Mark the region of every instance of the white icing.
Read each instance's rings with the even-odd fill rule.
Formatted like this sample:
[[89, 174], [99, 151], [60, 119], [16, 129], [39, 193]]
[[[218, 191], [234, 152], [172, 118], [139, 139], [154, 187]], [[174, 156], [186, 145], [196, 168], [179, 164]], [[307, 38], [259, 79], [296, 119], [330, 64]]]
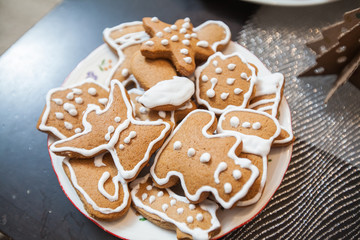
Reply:
[[171, 27], [169, 27], [173, 30], [177, 30], [177, 26], [175, 25], [171, 25]]
[[227, 166], [226, 162], [220, 162], [217, 167], [214, 173], [214, 180], [216, 184], [219, 184], [220, 182], [219, 178], [219, 174], [224, 171], [227, 170]]
[[233, 71], [235, 69], [236, 65], [237, 64], [230, 63], [232, 64], [228, 64], [227, 68], [231, 71]]
[[179, 37], [177, 35], [173, 35], [170, 39], [172, 39], [170, 40], [175, 42], [179, 40]]
[[183, 208], [179, 208], [178, 207], [177, 212], [179, 215], [183, 213], [184, 211], [184, 209]]
[[187, 152], [188, 157], [192, 157], [195, 156], [196, 152], [197, 151], [193, 148], [189, 148]]
[[145, 199], [149, 196], [148, 195], [147, 193], [143, 193], [142, 196], [142, 201], [147, 200]]
[[94, 96], [98, 93], [97, 92], [95, 88], [90, 88], [89, 87], [88, 92], [90, 95]]
[[56, 119], [62, 120], [63, 118], [64, 120], [64, 114], [60, 112], [55, 112]]
[[207, 76], [208, 75], [203, 75], [201, 79], [202, 79], [203, 82], [207, 82], [209, 80]]
[[240, 122], [239, 118], [235, 116], [233, 116], [232, 118], [231, 116], [230, 123], [231, 127], [236, 128], [239, 126]]
[[150, 205], [151, 204], [155, 201], [155, 196], [151, 195], [153, 196], [150, 196], [149, 201]]
[[103, 163], [103, 156], [106, 154], [102, 154], [95, 156], [94, 161], [95, 168], [96, 167], [100, 167], [105, 166], [107, 165]]
[[82, 131], [81, 128], [76, 128], [75, 131], [75, 133], [80, 133]]
[[106, 105], [108, 101], [108, 99], [106, 98], [102, 98], [98, 99], [98, 102], [104, 105]]
[[165, 118], [166, 116], [166, 112], [163, 111], [159, 111], [158, 114], [161, 118]]
[[117, 117], [114, 118], [114, 121], [118, 123], [121, 121], [121, 118], [117, 116]]
[[75, 101], [77, 104], [82, 104], [83, 103], [83, 99], [81, 97], [77, 97], [76, 96]]
[[73, 93], [78, 95], [82, 94], [82, 90], [78, 88], [74, 88], [72, 89]]
[[121, 73], [121, 74], [123, 77], [127, 77], [129, 74], [129, 70], [126, 68], [124, 68]]
[[236, 169], [237, 170], [234, 170], [232, 174], [235, 180], [239, 180], [241, 177], [242, 176], [241, 171], [240, 171]]
[[74, 93], [73, 92], [69, 92], [66, 97], [69, 101], [70, 100], [74, 99]]
[[122, 150], [126, 147], [122, 144], [119, 144], [119, 149]]
[[159, 191], [157, 194], [158, 197], [162, 197], [164, 194], [164, 192], [163, 191]]
[[131, 140], [131, 139], [135, 138], [137, 134], [136, 131], [132, 131], [128, 134], [130, 135], [128, 136], [124, 139], [124, 143], [129, 144], [130, 144]]
[[184, 28], [181, 28], [179, 32], [182, 34], [184, 34], [188, 31]]
[[149, 111], [149, 109], [145, 107], [140, 107], [140, 109], [139, 110], [141, 114], [147, 114]]
[[190, 41], [186, 39], [181, 41], [183, 42], [182, 43], [187, 46], [191, 45], [190, 44]]
[[146, 190], [150, 191], [151, 189], [152, 191], [152, 185], [147, 185]]
[[190, 99], [185, 105], [177, 109], [177, 111], [189, 109], [192, 109], [193, 107], [193, 105]]
[[148, 46], [153, 46], [154, 44], [154, 42], [150, 40], [148, 42], [147, 40], [144, 44]]
[[224, 38], [219, 41], [215, 41], [211, 46], [211, 47], [215, 53], [218, 49], [218, 46], [222, 45], [223, 46], [224, 46], [229, 43], [231, 35], [231, 33], [229, 27], [224, 23], [220, 21], [216, 21], [210, 20], [208, 21], [207, 21], [197, 27], [193, 29], [194, 32], [198, 32], [205, 28], [209, 25], [213, 25], [215, 24], [222, 28], [224, 30], [225, 36]]
[[51, 100], [56, 103], [58, 105], [62, 105], [63, 104], [63, 100], [58, 98], [53, 99]]
[[152, 19], [151, 17], [151, 21], [156, 23], [160, 21], [159, 20], [157, 17], [153, 17]]
[[243, 71], [240, 75], [241, 78], [245, 80], [248, 80], [248, 77], [246, 73], [244, 72]]
[[69, 112], [70, 115], [73, 116], [77, 116], [78, 113], [76, 109], [70, 109]]
[[194, 210], [196, 208], [194, 204], [189, 204], [189, 208], [190, 210]]
[[108, 129], [108, 131], [106, 135], [105, 136], [105, 140], [108, 141], [111, 139], [111, 135], [110, 137], [111, 133], [112, 133], [116, 130], [115, 129], [113, 126], [109, 126]]
[[227, 78], [226, 83], [229, 85], [233, 85], [233, 84], [235, 80], [235, 78]]
[[183, 47], [180, 51], [180, 53], [183, 53], [181, 54], [187, 55], [189, 53], [188, 49], [184, 48]]
[[190, 34], [186, 34], [183, 36], [187, 39], [190, 39], [191, 37], [191, 35]]
[[222, 69], [219, 67], [218, 66], [215, 70], [215, 71], [217, 74], [221, 74], [222, 73]]
[[190, 26], [189, 22], [186, 22], [182, 24], [182, 27], [188, 29], [190, 28]]
[[222, 93], [220, 97], [221, 97], [222, 100], [226, 100], [228, 98], [229, 94], [230, 93], [224, 93], [226, 92]]
[[170, 205], [173, 206], [175, 205], [177, 201], [174, 199], [173, 198], [170, 202]]
[[190, 22], [190, 18], [188, 17], [187, 17], [183, 20], [186, 22]]
[[171, 33], [172, 31], [170, 27], [165, 27], [163, 30], [168, 33]]
[[250, 128], [251, 126], [252, 125], [248, 122], [243, 122], [242, 125], [243, 128]]
[[100, 179], [98, 183], [98, 189], [100, 193], [110, 201], [112, 202], [118, 200], [119, 193], [118, 195], [119, 189], [119, 182], [117, 178], [118, 176], [113, 177], [112, 180], [114, 184], [115, 188], [114, 195], [110, 195], [104, 188], [104, 184], [110, 176], [110, 173], [106, 171], [107, 172], [104, 172]]
[[180, 141], [175, 141], [174, 146], [173, 144], [174, 150], [178, 150], [181, 149], [182, 145]]
[[209, 162], [211, 158], [211, 154], [206, 152], [207, 153], [203, 153], [200, 157], [200, 162], [205, 163]]
[[183, 58], [186, 63], [191, 64], [192, 62], [192, 58], [190, 57], [186, 57], [184, 58]]
[[148, 90], [139, 98], [139, 102], [145, 106], [149, 108], [155, 108], [153, 107], [168, 105], [179, 106], [189, 100], [195, 91], [193, 82], [187, 78], [174, 76], [172, 80], [166, 80], [159, 82]]
[[191, 33], [191, 37], [193, 38], [197, 38], [199, 36], [195, 33]]
[[169, 43], [167, 39], [163, 39], [162, 41], [161, 39], [161, 43], [163, 46], [167, 46]]
[[160, 38], [162, 38], [164, 36], [162, 32], [157, 32], [155, 35]]
[[238, 95], [242, 92], [242, 89], [238, 88], [235, 88], [234, 91], [235, 94]]
[[194, 220], [192, 216], [188, 216], [186, 220], [188, 223], [193, 223]]
[[256, 122], [252, 124], [252, 128], [255, 130], [257, 130], [261, 128], [261, 123], [260, 122]]
[[216, 67], [218, 66], [218, 61], [216, 60], [215, 59], [212, 63], [213, 66]]
[[199, 222], [203, 221], [204, 218], [202, 214], [200, 213], [199, 212], [196, 216], [197, 221], [201, 221]]
[[229, 183], [225, 183], [224, 186], [224, 190], [226, 194], [228, 194], [232, 192], [232, 185]]
[[64, 121], [64, 125], [66, 129], [71, 130], [72, 130], [73, 126], [72, 124], [66, 121]]
[[210, 45], [209, 44], [207, 41], [201, 40], [203, 41], [198, 41], [196, 45], [200, 47], [206, 48]]
[[169, 205], [167, 204], [163, 204], [162, 206], [162, 210], [165, 212], [169, 207]]
[[214, 89], [216, 85], [218, 80], [215, 78], [211, 78], [210, 82], [211, 82], [212, 85], [210, 89], [208, 89], [206, 93], [209, 98], [213, 98], [215, 95], [215, 91]]

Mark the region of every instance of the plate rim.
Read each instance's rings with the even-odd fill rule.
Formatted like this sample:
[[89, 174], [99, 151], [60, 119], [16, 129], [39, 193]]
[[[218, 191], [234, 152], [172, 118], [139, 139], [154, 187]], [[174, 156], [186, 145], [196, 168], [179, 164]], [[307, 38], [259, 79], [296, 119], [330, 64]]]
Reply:
[[325, 4], [337, 1], [339, 0], [309, 0], [301, 1], [281, 0], [242, 0], [242, 1], [259, 4], [266, 5], [274, 6], [293, 7], [304, 7], [318, 5]]

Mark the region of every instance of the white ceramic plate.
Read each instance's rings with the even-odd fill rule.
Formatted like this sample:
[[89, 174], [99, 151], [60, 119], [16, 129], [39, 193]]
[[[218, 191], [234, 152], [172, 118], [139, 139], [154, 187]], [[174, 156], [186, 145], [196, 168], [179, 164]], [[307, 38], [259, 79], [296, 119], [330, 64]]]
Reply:
[[268, 5], [287, 6], [307, 6], [323, 4], [333, 2], [338, 0], [242, 0], [244, 1], [261, 4]]
[[[176, 239], [176, 235], [174, 231], [165, 230], [155, 225], [148, 221], [141, 221], [141, 216], [137, 216], [132, 208], [127, 214], [117, 221], [109, 222], [98, 221], [90, 217], [86, 212], [83, 205], [71, 184], [64, 171], [62, 165], [63, 157], [60, 157], [49, 151], [55, 173], [64, 192], [77, 209], [101, 228], [117, 237], [129, 239]], [[267, 204], [279, 186], [290, 162], [292, 150], [292, 146], [287, 147], [277, 148], [272, 149], [269, 156], [268, 171], [268, 179], [261, 199], [255, 204], [251, 206], [218, 211], [218, 216], [222, 226], [222, 230], [216, 238], [224, 235], [248, 222], [258, 214]], [[105, 43], [95, 50], [79, 64], [69, 76], [63, 85], [66, 86], [79, 82], [91, 76], [101, 83], [105, 83], [107, 78], [117, 62], [117, 56], [108, 48]], [[258, 58], [253, 55], [246, 49], [235, 43], [231, 42], [224, 52], [226, 54], [237, 51], [247, 56], [247, 59], [258, 67], [258, 76], [270, 74], [270, 71], [262, 64]], [[291, 119], [289, 107], [284, 97], [280, 107], [280, 123], [291, 130]], [[49, 136], [48, 146], [55, 140]]]

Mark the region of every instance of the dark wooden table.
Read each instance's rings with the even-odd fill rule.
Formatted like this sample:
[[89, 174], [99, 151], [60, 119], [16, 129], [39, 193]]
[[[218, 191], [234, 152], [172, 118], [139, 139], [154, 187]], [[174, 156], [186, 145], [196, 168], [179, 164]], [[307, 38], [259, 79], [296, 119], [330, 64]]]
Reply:
[[177, 18], [190, 17], [195, 26], [209, 19], [222, 20], [230, 26], [234, 40], [243, 23], [256, 11], [257, 6], [236, 0], [232, 1], [199, 1], [183, 0], [179, 1], [169, 0], [146, 1], [124, 0], [91, 0], [87, 1], [77, 0], [66, 0], [31, 29], [6, 52], [0, 58], [0, 170], [0, 231], [14, 239], [116, 239], [111, 235], [106, 233], [85, 217], [75, 208], [67, 198], [59, 185], [51, 164], [47, 148], [47, 135], [36, 130], [36, 124], [44, 106], [46, 93], [52, 88], [60, 86], [66, 77], [77, 64], [93, 50], [102, 43], [102, 32], [105, 27], [111, 27], [124, 22], [140, 20], [145, 16], [156, 16], [167, 22], [174, 22]]

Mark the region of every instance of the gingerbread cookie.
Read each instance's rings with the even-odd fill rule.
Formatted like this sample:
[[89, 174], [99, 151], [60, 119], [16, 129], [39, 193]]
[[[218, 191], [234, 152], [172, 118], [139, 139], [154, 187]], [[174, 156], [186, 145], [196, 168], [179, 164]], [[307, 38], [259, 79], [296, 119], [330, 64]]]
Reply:
[[199, 40], [197, 34], [193, 31], [193, 27], [188, 18], [177, 20], [175, 24], [172, 25], [162, 22], [154, 16], [153, 18], [143, 18], [143, 25], [145, 30], [152, 38], [144, 42], [141, 47], [141, 52], [145, 57], [153, 59], [164, 58], [169, 59], [174, 65], [180, 74], [186, 76], [190, 76], [194, 71], [196, 66], [195, 64], [195, 60], [203, 61], [207, 59], [210, 55], [214, 53], [213, 49], [209, 46], [208, 42]]
[[248, 109], [241, 109], [232, 109], [225, 112], [220, 116], [217, 131], [220, 133], [226, 133], [235, 132], [239, 134], [242, 140], [243, 145], [242, 154], [247, 153], [242, 156], [250, 159], [253, 164], [258, 167], [261, 177], [257, 179], [252, 187], [251, 187], [247, 196], [239, 201], [237, 205], [240, 206], [246, 206], [257, 202], [261, 195], [267, 178], [267, 157], [270, 151], [270, 149], [274, 140], [280, 133], [280, 126], [276, 118], [264, 112]]
[[159, 82], [147, 91], [138, 99], [141, 104], [150, 109], [158, 111], [171, 111], [180, 108], [186, 104], [193, 95], [195, 91], [194, 83], [189, 79], [185, 77], [180, 77], [174, 76], [172, 79]]
[[196, 99], [199, 104], [205, 106], [210, 110], [218, 114], [220, 114], [233, 107], [239, 107], [243, 108], [247, 107], [254, 90], [254, 85], [256, 81], [255, 69], [238, 53], [227, 55], [217, 52], [208, 58], [207, 62], [203, 65], [197, 68], [195, 73], [196, 79]]
[[209, 200], [205, 200], [204, 202], [195, 205], [190, 203], [189, 200], [184, 197], [178, 195], [169, 189], [160, 189], [155, 187], [148, 175], [144, 177], [136, 180], [131, 185], [132, 189], [131, 194], [133, 201], [133, 205], [136, 210], [150, 221], [163, 228], [172, 230], [176, 230], [178, 239], [208, 239], [216, 235], [220, 230], [220, 224], [216, 216], [216, 212], [218, 208], [217, 204]]
[[63, 162], [64, 170], [84, 205], [85, 209], [91, 217], [101, 220], [113, 220], [122, 216], [130, 207], [131, 200], [127, 184], [120, 175], [112, 159], [110, 154], [103, 154], [91, 159], [71, 159], [65, 158]]
[[101, 108], [104, 108], [107, 103], [109, 94], [108, 89], [90, 79], [86, 79], [83, 83], [67, 87], [56, 88], [49, 91], [46, 97], [46, 105], [41, 116], [40, 117], [37, 124], [37, 128], [41, 131], [49, 133], [61, 139], [65, 139], [83, 131], [84, 129], [82, 122], [83, 113], [89, 104], [93, 104], [97, 105]]
[[152, 153], [156, 151], [161, 145], [170, 131], [170, 124], [163, 121], [138, 121], [133, 118], [131, 105], [129, 101], [127, 92], [119, 81], [113, 80], [111, 83], [111, 90], [108, 103], [103, 111], [97, 106], [92, 105], [87, 108], [83, 118], [84, 131], [67, 139], [61, 140], [52, 144], [50, 148], [54, 153], [72, 158], [88, 158], [93, 157], [106, 151], [110, 152], [114, 160], [116, 166], [120, 172], [122, 177], [129, 181], [134, 179], [140, 171], [147, 163]]
[[203, 201], [211, 192], [219, 204], [226, 209], [233, 207], [239, 200], [245, 197], [251, 187], [259, 174], [258, 170], [248, 159], [236, 157], [241, 153], [241, 140], [238, 133], [230, 133], [213, 134], [216, 129], [216, 118], [214, 113], [206, 110], [195, 110], [188, 115], [176, 128], [158, 152], [150, 171], [153, 179], [157, 186], [163, 188], [167, 188], [176, 184], [179, 179], [186, 197], [190, 200], [195, 203]]

